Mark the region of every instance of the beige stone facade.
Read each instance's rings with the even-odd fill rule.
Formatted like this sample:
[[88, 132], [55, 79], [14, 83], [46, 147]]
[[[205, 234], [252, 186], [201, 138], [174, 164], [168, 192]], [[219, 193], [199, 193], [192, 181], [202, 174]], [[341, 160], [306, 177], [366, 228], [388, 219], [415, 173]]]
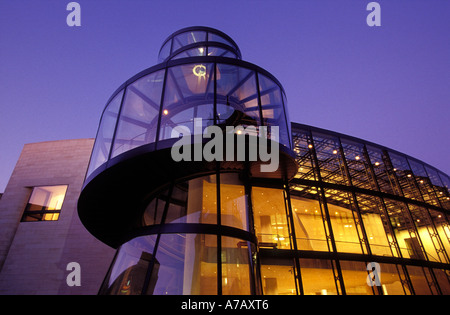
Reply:
[[[77, 201], [81, 190], [94, 141], [93, 139], [76, 139], [35, 143], [25, 145], [6, 188], [0, 201], [0, 294], [96, 294], [106, 273], [115, 251], [94, 238], [82, 225], [77, 214]], [[58, 221], [21, 222], [22, 215], [33, 188], [37, 186], [51, 186], [54, 185], [67, 185], [68, 187]], [[66, 279], [71, 272], [65, 269], [70, 262], [77, 262], [80, 266], [80, 286], [67, 286]]]

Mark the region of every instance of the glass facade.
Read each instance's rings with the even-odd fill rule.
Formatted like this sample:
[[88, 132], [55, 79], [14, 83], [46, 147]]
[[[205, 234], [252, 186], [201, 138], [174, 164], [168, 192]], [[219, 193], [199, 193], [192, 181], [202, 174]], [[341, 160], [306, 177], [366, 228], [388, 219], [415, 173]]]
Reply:
[[[286, 117], [285, 98], [283, 89], [276, 79], [259, 67], [243, 62], [237, 63], [230, 59], [208, 59], [216, 62], [192, 62], [190, 58], [185, 58], [180, 65], [173, 65], [169, 63], [151, 68], [144, 75], [129, 83], [117, 92], [107, 105], [103, 113], [87, 175], [87, 177], [103, 164], [125, 152], [141, 146], [153, 144], [157, 146], [159, 142], [178, 138], [178, 133], [174, 133], [174, 128], [185, 128], [191, 135], [203, 133], [206, 127], [215, 125], [225, 129], [226, 126], [240, 126], [244, 128], [254, 126], [258, 134], [261, 126], [278, 128], [278, 138], [273, 138], [271, 132], [267, 133], [267, 138], [272, 138], [287, 148], [291, 149], [291, 138]], [[201, 126], [196, 126], [194, 118], [201, 122]]]
[[[371, 292], [377, 294], [450, 294], [448, 290], [449, 278], [449, 252], [450, 238], [448, 206], [450, 195], [447, 175], [424, 163], [408, 156], [381, 146], [348, 136], [305, 125], [292, 124], [292, 133], [294, 150], [299, 168], [297, 175], [290, 182], [292, 204], [294, 208], [294, 218], [300, 216], [303, 222], [302, 235], [298, 236], [298, 227], [294, 223], [298, 250], [316, 251], [316, 247], [303, 235], [314, 235], [317, 244], [328, 242], [328, 247], [322, 246], [319, 251], [332, 251], [342, 256], [355, 258], [354, 254], [359, 254], [359, 265], [343, 260], [335, 260], [337, 281], [339, 288], [338, 293], [361, 294], [370, 286], [353, 287], [355, 270], [364, 271], [366, 263], [379, 260], [383, 285], [380, 290]], [[383, 281], [387, 278], [394, 280], [389, 285]], [[383, 261], [391, 261], [384, 265]], [[441, 267], [435, 268], [434, 263]]]
[[[114, 230], [104, 233], [106, 223], [99, 221], [96, 226], [84, 218], [93, 234], [98, 233], [108, 242], [108, 236], [126, 230], [101, 289], [100, 294], [211, 295], [339, 295], [343, 294], [378, 295], [450, 294], [450, 177], [429, 165], [396, 151], [360, 139], [305, 125], [290, 123], [283, 88], [270, 73], [254, 65], [241, 61], [238, 46], [225, 34], [209, 28], [189, 28], [172, 34], [163, 44], [159, 57], [162, 63], [139, 74], [125, 83], [113, 96], [103, 112], [84, 188], [96, 198], [100, 195], [115, 201], [104, 207], [104, 217], [119, 217]], [[279, 130], [278, 144], [289, 152], [298, 170], [293, 176], [277, 173], [270, 177], [258, 177], [244, 166], [238, 170], [228, 163], [207, 164], [205, 160], [182, 165], [182, 174], [167, 179], [155, 169], [145, 174], [145, 162], [164, 169], [168, 156], [162, 155], [164, 144], [178, 138], [173, 129], [180, 126], [194, 136], [212, 126], [255, 126], [255, 135], [265, 126], [277, 126]], [[110, 187], [121, 184], [122, 190], [114, 194], [104, 187], [110, 182]], [[103, 206], [91, 198], [93, 205], [90, 211], [100, 211]]]

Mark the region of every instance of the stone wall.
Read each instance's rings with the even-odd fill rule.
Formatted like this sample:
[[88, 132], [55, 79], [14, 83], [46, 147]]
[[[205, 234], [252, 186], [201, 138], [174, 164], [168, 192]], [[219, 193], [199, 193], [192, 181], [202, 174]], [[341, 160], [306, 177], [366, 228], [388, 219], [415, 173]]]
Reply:
[[[0, 294], [96, 294], [106, 273], [115, 251], [94, 238], [82, 225], [77, 214], [77, 201], [80, 193], [93, 145], [94, 139], [77, 139], [34, 143], [25, 145], [0, 202]], [[34, 186], [50, 186], [53, 185], [69, 185], [58, 221], [20, 222], [24, 210]], [[70, 262], [80, 263], [81, 286], [67, 286], [66, 278], [70, 272], [65, 269]]]

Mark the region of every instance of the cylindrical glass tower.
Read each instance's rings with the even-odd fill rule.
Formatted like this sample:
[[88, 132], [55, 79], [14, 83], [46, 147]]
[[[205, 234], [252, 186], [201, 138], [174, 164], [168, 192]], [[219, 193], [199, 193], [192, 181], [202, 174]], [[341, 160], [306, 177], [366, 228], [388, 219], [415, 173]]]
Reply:
[[242, 60], [239, 48], [227, 35], [215, 29], [203, 27], [190, 27], [174, 33], [164, 42], [159, 54], [159, 64], [140, 73], [124, 83], [113, 95], [107, 104], [102, 116], [85, 183], [79, 201], [79, 214], [83, 223], [92, 234], [110, 246], [120, 247], [101, 291], [106, 294], [260, 294], [262, 290], [257, 264], [257, 240], [253, 221], [252, 180], [271, 180], [279, 190], [276, 198], [285, 198], [284, 188], [297, 171], [291, 140], [290, 125], [283, 88], [276, 78], [262, 68]]

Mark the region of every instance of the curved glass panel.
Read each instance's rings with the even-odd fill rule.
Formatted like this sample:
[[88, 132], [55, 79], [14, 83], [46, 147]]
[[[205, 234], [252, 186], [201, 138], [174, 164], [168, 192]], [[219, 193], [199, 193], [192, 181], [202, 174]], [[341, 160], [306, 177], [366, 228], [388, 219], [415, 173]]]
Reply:
[[203, 42], [206, 41], [206, 32], [202, 31], [189, 31], [191, 32], [186, 32], [178, 35], [174, 37], [173, 42], [172, 52], [176, 52], [179, 49], [185, 46], [199, 42]]
[[150, 143], [155, 142], [160, 106], [161, 94], [163, 85], [164, 69], [146, 76], [136, 81], [127, 87], [124, 103], [121, 111], [113, 148], [112, 157], [139, 146]]
[[198, 223], [217, 224], [216, 178], [215, 174], [194, 179], [174, 185], [166, 217], [164, 224], [173, 223]]
[[261, 106], [263, 121], [263, 125], [268, 126], [278, 126], [279, 130], [279, 142], [289, 148], [290, 148], [290, 136], [288, 132], [286, 117], [284, 111], [282, 95], [280, 87], [274, 82], [264, 75], [258, 74], [259, 81], [259, 85], [261, 101]]
[[184, 51], [178, 54], [172, 58], [172, 60], [191, 57], [205, 56], [207, 48], [203, 46], [202, 47], [194, 48], [187, 50]]
[[232, 47], [237, 48], [236, 46], [224, 38], [214, 33], [210, 33], [212, 32], [208, 33], [208, 41], [211, 42], [219, 42], [228, 45]]
[[158, 61], [159, 63], [164, 61], [170, 55], [171, 51], [172, 39], [171, 39], [167, 41], [167, 42], [161, 49], [158, 57]]
[[[144, 225], [179, 223], [194, 223], [217, 224], [217, 188], [215, 175], [209, 175], [174, 184], [171, 195], [169, 195], [170, 189], [165, 189], [152, 200], [147, 207], [143, 215]], [[167, 210], [167, 214], [164, 217], [163, 212]], [[165, 217], [164, 222], [160, 221]]]
[[199, 47], [188, 49], [183, 51], [183, 50], [171, 58], [171, 60], [175, 60], [178, 59], [191, 57], [208, 56], [215, 56], [233, 58], [238, 58], [236, 54], [229, 50], [222, 48], [211, 46], [199, 46]]
[[[157, 235], [149, 235], [136, 238], [122, 245], [118, 252], [100, 291], [104, 295], [138, 295], [142, 294], [151, 295], [194, 295], [217, 294], [217, 236], [213, 235], [193, 234], [162, 234], [157, 242]], [[149, 281], [145, 283], [148, 277]]]
[[217, 64], [217, 106], [218, 124], [225, 126], [236, 126], [241, 125], [244, 127], [251, 125], [257, 126], [261, 125], [260, 120], [260, 114], [258, 104], [258, 96], [256, 88], [255, 73], [251, 70], [233, 65], [227, 64]]
[[226, 49], [217, 47], [209, 46], [207, 55], [210, 56], [228, 57], [233, 58], [237, 58], [236, 54], [235, 54], [230, 51]]
[[108, 160], [115, 128], [117, 120], [119, 109], [122, 101], [123, 91], [122, 89], [107, 106], [103, 114], [100, 124], [95, 143], [91, 157], [91, 159], [87, 175], [91, 174], [97, 168]]
[[242, 182], [239, 178], [239, 175], [235, 173], [228, 173], [226, 174], [221, 174], [220, 179], [220, 194], [221, 216], [221, 224], [234, 227], [245, 230], [248, 230], [248, 201], [244, 186]]
[[[134, 148], [162, 140], [179, 138], [180, 134], [188, 132], [192, 135], [202, 133], [205, 128], [210, 125], [241, 127], [255, 126], [257, 129], [244, 131], [257, 135], [260, 130], [257, 126], [279, 127], [279, 143], [290, 147], [290, 139], [285, 118], [281, 89], [276, 83], [266, 77], [260, 75], [259, 92], [257, 85], [257, 72], [246, 68], [231, 64], [217, 64], [216, 68], [213, 63], [192, 63], [172, 67], [149, 74], [129, 84], [126, 88], [119, 119], [117, 126], [109, 124], [106, 132], [106, 118], [100, 131], [110, 133], [108, 141], [104, 135], [106, 145], [114, 135], [114, 141], [111, 154], [102, 148], [103, 156], [96, 162], [95, 167], [105, 162], [109, 155], [115, 157]], [[270, 127], [268, 133], [269, 138], [275, 133]], [[261, 112], [265, 121], [261, 122]], [[199, 52], [197, 47], [194, 51]]]
[[[194, 118], [202, 118], [203, 127], [214, 124], [214, 86], [213, 82], [214, 76], [214, 67], [210, 64], [188, 64], [169, 68], [168, 71], [163, 106], [162, 110], [160, 134], [159, 140], [161, 140], [173, 138], [172, 131], [176, 126], [185, 127], [189, 130], [191, 135], [199, 132], [203, 132], [203, 128], [198, 130], [194, 130]], [[179, 138], [178, 134], [173, 137]]]
[[252, 260], [251, 255], [254, 251], [250, 242], [243, 241], [239, 239], [230, 237], [221, 237], [221, 243], [222, 249], [221, 253], [222, 261], [222, 291], [224, 295], [247, 295], [251, 293], [250, 276], [250, 269], [249, 265]]
[[217, 294], [217, 236], [213, 235], [193, 234], [163, 234], [160, 238], [157, 250], [149, 287], [146, 294], [161, 295], [209, 295]]
[[[221, 33], [213, 29], [208, 29], [184, 31], [182, 33], [175, 35], [176, 33], [172, 34], [167, 42], [162, 47], [158, 56], [158, 61], [162, 62], [167, 59], [178, 59], [193, 56], [220, 56], [232, 58], [237, 58], [241, 59], [239, 49], [236, 44], [235, 44], [224, 36], [217, 33]], [[229, 46], [220, 48], [215, 46], [225, 46], [223, 45]], [[199, 46], [192, 50], [190, 49], [195, 46]], [[201, 48], [199, 53], [195, 49], [198, 49]], [[186, 49], [190, 50], [186, 53]]]
[[138, 295], [142, 294], [145, 279], [153, 260], [153, 254], [156, 241], [156, 235], [150, 235], [148, 236], [138, 237], [121, 246], [100, 291], [100, 294], [107, 295]]

